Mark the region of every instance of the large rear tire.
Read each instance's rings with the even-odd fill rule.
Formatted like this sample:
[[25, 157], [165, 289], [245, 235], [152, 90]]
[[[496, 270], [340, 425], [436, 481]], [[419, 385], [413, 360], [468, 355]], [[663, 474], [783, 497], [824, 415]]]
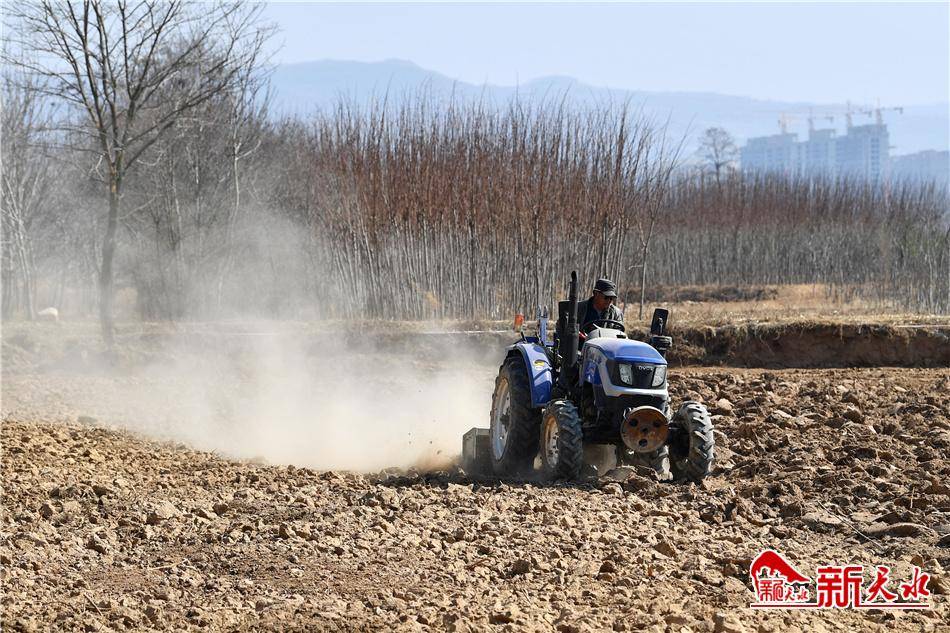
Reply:
[[699, 403], [690, 401], [683, 404], [671, 421], [669, 447], [670, 469], [674, 478], [700, 482], [711, 472], [715, 455], [714, 444], [713, 424], [706, 407]]
[[497, 378], [493, 397], [490, 424], [490, 437], [491, 459], [493, 471], [500, 476], [519, 474], [530, 469], [538, 450], [538, 430], [540, 422], [540, 411], [531, 407], [531, 393], [527, 370], [521, 355], [508, 357], [504, 362]]
[[583, 435], [580, 417], [575, 406], [568, 400], [555, 400], [548, 404], [542, 417], [540, 438], [542, 467], [546, 476], [553, 479], [578, 480], [583, 464]]

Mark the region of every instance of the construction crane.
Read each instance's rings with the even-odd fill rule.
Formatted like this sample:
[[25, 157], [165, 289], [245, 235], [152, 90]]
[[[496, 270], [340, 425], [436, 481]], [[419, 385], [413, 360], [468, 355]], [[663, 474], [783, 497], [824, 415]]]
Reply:
[[789, 124], [798, 118], [783, 112], [780, 115], [778, 121], [782, 134], [787, 134]]
[[878, 106], [878, 107], [874, 109], [875, 118], [877, 125], [883, 125], [883, 117], [882, 113], [886, 111], [895, 111], [899, 114], [903, 114], [904, 109], [902, 106], [882, 107]]
[[844, 111], [830, 112], [826, 110], [824, 115], [815, 116], [813, 109], [809, 108], [808, 115], [804, 117], [781, 111], [778, 121], [782, 134], [787, 134], [790, 124], [803, 118], [807, 121], [809, 132], [815, 131], [815, 120], [825, 120], [834, 125], [836, 117], [843, 115], [845, 119], [848, 131], [854, 126], [853, 118], [857, 115], [865, 115], [874, 119], [879, 126], [884, 124], [884, 112], [893, 111], [903, 115], [904, 106], [876, 107], [866, 106], [856, 106], [847, 100]]
[[816, 119], [827, 120], [828, 122], [833, 124], [835, 119], [834, 115], [815, 116], [811, 108], [809, 110], [809, 115], [807, 118], [809, 128], [809, 132], [813, 132], [815, 128], [814, 127], [814, 122]]
[[857, 111], [856, 113], [867, 115], [869, 118], [873, 116], [877, 125], [884, 125], [883, 113], [887, 111], [895, 111], [899, 114], [903, 114], [904, 108], [901, 106], [881, 107], [879, 103], [875, 108], [866, 107]]

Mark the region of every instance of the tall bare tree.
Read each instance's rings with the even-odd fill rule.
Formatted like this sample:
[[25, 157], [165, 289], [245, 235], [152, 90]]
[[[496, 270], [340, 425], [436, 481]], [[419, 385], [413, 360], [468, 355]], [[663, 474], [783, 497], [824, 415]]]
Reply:
[[722, 178], [731, 170], [735, 168], [738, 158], [738, 150], [734, 138], [725, 129], [718, 127], [712, 127], [705, 130], [700, 138], [699, 155], [703, 163], [704, 168], [715, 176], [717, 185], [721, 185]]
[[[115, 282], [113, 267], [121, 211], [123, 180], [142, 155], [180, 119], [214, 97], [230, 89], [241, 79], [246, 68], [261, 61], [261, 52], [272, 29], [261, 22], [262, 4], [140, 0], [133, 2], [102, 3], [89, 0], [74, 2], [45, 0], [12, 9], [7, 32], [17, 33], [15, 41], [22, 55], [20, 64], [26, 72], [38, 78], [52, 96], [71, 106], [73, 117], [63, 126], [88, 135], [91, 143], [74, 148], [96, 153], [103, 168], [108, 207], [99, 263], [99, 314], [104, 342], [111, 345], [114, 339], [113, 305]], [[173, 99], [163, 98], [171, 91]]]
[[638, 319], [642, 319], [645, 305], [647, 279], [651, 244], [663, 211], [667, 208], [667, 196], [669, 192], [672, 176], [677, 165], [684, 141], [682, 138], [676, 145], [671, 145], [666, 133], [669, 121], [657, 138], [645, 142], [642, 151], [644, 155], [642, 159], [645, 166], [638, 178], [635, 198], [639, 207], [635, 215], [636, 233], [638, 239], [640, 254], [640, 278]]

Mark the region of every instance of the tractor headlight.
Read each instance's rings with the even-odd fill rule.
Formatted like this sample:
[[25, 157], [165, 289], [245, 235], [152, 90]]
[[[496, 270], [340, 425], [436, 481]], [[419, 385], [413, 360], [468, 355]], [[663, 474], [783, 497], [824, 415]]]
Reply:
[[633, 370], [631, 365], [622, 363], [618, 367], [619, 371], [619, 375], [620, 379], [624, 384], [631, 385], [633, 384]]
[[653, 374], [652, 385], [654, 388], [662, 386], [666, 380], [667, 370], [667, 366], [663, 365], [658, 365], [655, 369]]

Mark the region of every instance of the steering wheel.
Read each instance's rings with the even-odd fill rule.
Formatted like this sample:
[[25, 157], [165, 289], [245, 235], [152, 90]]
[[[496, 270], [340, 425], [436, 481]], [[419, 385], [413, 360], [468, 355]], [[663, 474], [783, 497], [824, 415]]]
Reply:
[[582, 330], [588, 334], [593, 327], [601, 327], [618, 330], [625, 333], [625, 328], [623, 322], [611, 319], [596, 319], [584, 324]]

